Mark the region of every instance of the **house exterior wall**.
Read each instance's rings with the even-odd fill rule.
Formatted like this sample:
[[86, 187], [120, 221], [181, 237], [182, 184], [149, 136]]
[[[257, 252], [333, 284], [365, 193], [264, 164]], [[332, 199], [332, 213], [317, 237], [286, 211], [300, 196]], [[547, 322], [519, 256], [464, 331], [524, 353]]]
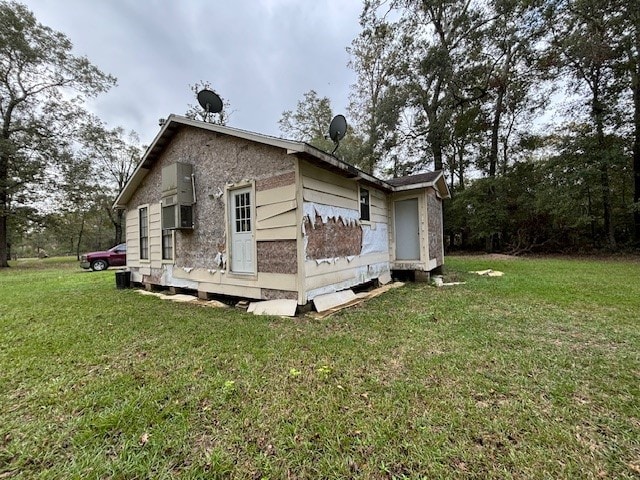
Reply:
[[[278, 148], [191, 127], [184, 127], [177, 132], [127, 204], [127, 222], [126, 233], [128, 253], [127, 263], [132, 272], [132, 279], [138, 282], [195, 289], [199, 291], [255, 298], [298, 298], [297, 258], [289, 255], [297, 238], [296, 217], [296, 160]], [[174, 261], [162, 260], [161, 195], [162, 168], [175, 162], [194, 164], [195, 192], [197, 201], [193, 207], [194, 230], [176, 230], [174, 234]], [[228, 248], [228, 191], [245, 186], [250, 187], [254, 201], [252, 208], [254, 243], [255, 274], [233, 274], [221, 260], [228, 260], [233, 253]], [[139, 207], [148, 207], [149, 221], [149, 260], [140, 259], [139, 230]]]
[[[434, 189], [428, 189], [426, 193], [427, 214], [428, 214], [427, 222], [428, 232], [428, 243], [429, 261], [431, 269], [438, 267], [444, 263], [443, 227], [443, 215], [442, 200], [438, 198]], [[434, 261], [436, 266], [432, 266]]]
[[388, 226], [388, 207], [385, 193], [370, 186], [365, 187], [370, 193], [370, 221], [360, 221], [359, 186], [356, 180], [343, 177], [312, 165], [304, 160], [300, 162], [300, 180], [303, 206], [302, 231], [304, 266], [304, 294], [302, 303], [312, 300], [317, 295], [338, 291], [372, 280], [389, 271]]
[[[423, 188], [393, 194], [389, 197], [390, 225], [390, 246], [391, 268], [395, 270], [414, 270], [428, 272], [444, 264], [443, 230], [442, 219], [442, 200], [438, 197], [434, 188]], [[418, 201], [419, 232], [420, 242], [420, 259], [415, 261], [396, 260], [396, 237], [404, 232], [397, 232], [395, 214], [395, 202], [410, 199], [415, 197]]]
[[[285, 149], [226, 134], [185, 125], [176, 130], [157, 157], [150, 171], [143, 177], [126, 205], [126, 239], [128, 250], [127, 261], [133, 281], [146, 284], [187, 288], [199, 291], [258, 299], [288, 298], [304, 304], [321, 294], [334, 292], [373, 280], [393, 269], [430, 271], [443, 263], [441, 201], [434, 188], [419, 188], [392, 194], [373, 186], [374, 182], [360, 183], [358, 179], [345, 176], [320, 167]], [[193, 206], [193, 230], [175, 230], [172, 234], [172, 258], [163, 260], [162, 225], [162, 168], [177, 162], [193, 165], [196, 202]], [[253, 272], [241, 273], [232, 271], [234, 252], [230, 245], [230, 196], [235, 190], [248, 191], [251, 197], [252, 245]], [[420, 260], [402, 263], [395, 260], [394, 201], [417, 198], [419, 212]], [[143, 207], [147, 211], [148, 258], [141, 258], [140, 211]], [[361, 189], [369, 191], [369, 220], [361, 218]]]

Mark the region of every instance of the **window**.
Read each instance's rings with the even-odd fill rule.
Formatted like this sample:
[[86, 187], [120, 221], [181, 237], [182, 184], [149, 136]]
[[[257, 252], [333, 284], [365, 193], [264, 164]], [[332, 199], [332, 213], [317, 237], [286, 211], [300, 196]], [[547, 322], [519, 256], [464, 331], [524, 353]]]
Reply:
[[368, 190], [360, 187], [360, 220], [370, 221], [370, 195]]
[[147, 207], [139, 208], [139, 230], [140, 252], [140, 259], [149, 259], [149, 248], [148, 225], [148, 211]]
[[173, 260], [173, 230], [167, 229], [162, 229], [162, 260]]
[[243, 193], [235, 194], [235, 232], [251, 232], [251, 215], [250, 192], [245, 192]]

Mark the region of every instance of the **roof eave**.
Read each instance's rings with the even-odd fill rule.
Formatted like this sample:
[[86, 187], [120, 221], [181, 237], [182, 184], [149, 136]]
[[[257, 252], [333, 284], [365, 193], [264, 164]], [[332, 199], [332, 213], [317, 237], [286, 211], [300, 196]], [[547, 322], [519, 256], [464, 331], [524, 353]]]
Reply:
[[427, 182], [423, 182], [412, 184], [397, 186], [394, 187], [393, 192], [402, 192], [420, 189], [429, 188], [434, 188], [438, 194], [439, 197], [444, 199], [446, 198], [450, 198], [450, 192], [445, 180], [442, 172], [440, 171], [438, 175], [434, 180]]
[[345, 173], [347, 177], [356, 179], [374, 186], [386, 191], [393, 191], [393, 186], [383, 180], [377, 178], [361, 170], [356, 167], [345, 162], [316, 148], [311, 145], [304, 143], [304, 153], [315, 157], [337, 169]]

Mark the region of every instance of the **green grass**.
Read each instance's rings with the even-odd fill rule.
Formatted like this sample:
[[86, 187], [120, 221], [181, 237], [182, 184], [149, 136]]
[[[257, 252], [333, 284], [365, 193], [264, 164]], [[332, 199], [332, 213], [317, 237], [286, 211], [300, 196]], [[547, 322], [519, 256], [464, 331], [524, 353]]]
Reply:
[[[425, 284], [410, 284], [323, 320], [255, 317], [233, 309], [221, 310], [164, 301], [128, 290], [115, 290], [114, 272], [81, 272], [76, 262], [32, 261], [0, 272], [0, 478], [496, 478], [637, 478], [640, 474], [640, 266], [639, 260], [600, 261], [557, 259], [496, 260], [484, 257], [448, 257], [447, 277], [467, 284], [437, 289]], [[488, 267], [506, 272], [502, 278], [477, 277], [466, 272]]]

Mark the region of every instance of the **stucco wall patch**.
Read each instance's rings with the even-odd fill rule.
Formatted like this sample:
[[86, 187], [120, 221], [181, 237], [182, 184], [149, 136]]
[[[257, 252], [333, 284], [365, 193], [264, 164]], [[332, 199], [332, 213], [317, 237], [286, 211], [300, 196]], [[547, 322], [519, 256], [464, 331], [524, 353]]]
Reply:
[[296, 240], [281, 240], [279, 241], [263, 241], [257, 242], [257, 256], [258, 272], [274, 273], [297, 274], [297, 265]]
[[433, 190], [427, 192], [427, 212], [428, 222], [429, 254], [429, 258], [438, 260], [442, 259], [443, 253], [442, 224], [442, 203], [436, 196]]

